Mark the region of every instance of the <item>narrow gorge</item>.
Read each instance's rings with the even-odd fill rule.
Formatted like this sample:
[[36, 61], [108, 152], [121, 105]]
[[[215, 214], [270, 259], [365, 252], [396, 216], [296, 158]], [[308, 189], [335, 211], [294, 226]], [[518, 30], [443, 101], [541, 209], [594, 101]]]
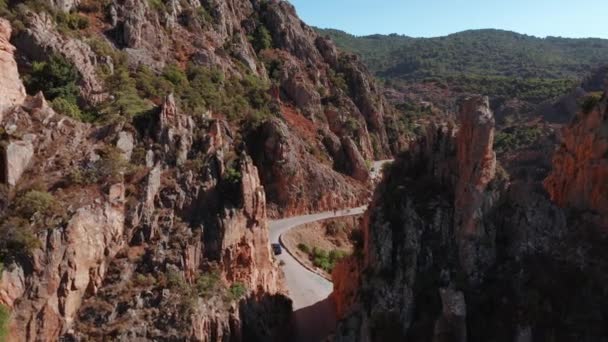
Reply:
[[[445, 67], [462, 61], [440, 47], [452, 44], [454, 36], [425, 41], [394, 36], [350, 37], [310, 27], [297, 16], [295, 2], [275, 0], [0, 0], [0, 341], [546, 341], [606, 341], [608, 334], [607, 245], [608, 219], [608, 76], [606, 66], [592, 69], [606, 42], [581, 40], [579, 48], [592, 56], [562, 54], [548, 62], [505, 63], [503, 71], [493, 59], [482, 65], [509, 75], [481, 80], [474, 65], [465, 64], [457, 81]], [[497, 43], [511, 44], [510, 34], [483, 31], [457, 35], [464, 47], [489, 44], [487, 37], [503, 37]], [[519, 35], [513, 48], [526, 58], [545, 44]], [[425, 51], [434, 43], [435, 53], [399, 61], [409, 45]], [[538, 78], [549, 66], [576, 80]], [[471, 62], [486, 54], [478, 49], [466, 53]], [[568, 51], [573, 42], [547, 39]], [[380, 49], [386, 40], [407, 45]], [[306, 235], [291, 230], [306, 224]]]

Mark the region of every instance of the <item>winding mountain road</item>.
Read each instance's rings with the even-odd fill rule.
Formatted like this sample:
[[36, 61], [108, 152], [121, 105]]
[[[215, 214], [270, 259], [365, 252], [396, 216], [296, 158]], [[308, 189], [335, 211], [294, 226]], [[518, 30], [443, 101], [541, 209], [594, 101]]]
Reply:
[[[284, 249], [282, 254], [276, 257], [284, 262], [283, 269], [286, 279], [287, 284], [293, 304], [295, 310], [310, 306], [328, 297], [333, 290], [333, 284], [329, 281], [304, 267]], [[362, 214], [365, 210], [367, 206], [362, 206], [357, 208], [326, 212], [300, 216], [283, 219], [270, 222], [270, 239], [271, 243], [280, 243], [280, 235], [295, 227], [312, 222], [333, 218]]]
[[[324, 338], [334, 330], [336, 324], [333, 305], [329, 301], [328, 296], [333, 292], [333, 284], [329, 281], [304, 267], [293, 257], [283, 247], [283, 253], [276, 258], [284, 262], [282, 267], [285, 275], [287, 285], [293, 304], [296, 334], [294, 341], [318, 341]], [[269, 238], [271, 243], [281, 243], [280, 238], [282, 234], [295, 227], [305, 224], [327, 219], [362, 214], [367, 209], [367, 205], [355, 208], [325, 212], [294, 217], [271, 221]], [[384, 164], [393, 160], [374, 161], [371, 174], [373, 179], [381, 176], [380, 172]]]

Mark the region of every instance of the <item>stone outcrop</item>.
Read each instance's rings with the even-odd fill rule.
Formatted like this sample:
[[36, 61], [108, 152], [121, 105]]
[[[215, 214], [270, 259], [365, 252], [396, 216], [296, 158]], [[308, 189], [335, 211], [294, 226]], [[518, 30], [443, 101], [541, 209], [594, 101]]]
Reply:
[[134, 146], [134, 138], [132, 134], [130, 132], [122, 131], [123, 132], [119, 132], [117, 141], [116, 142], [116, 147], [121, 150], [126, 160], [130, 160], [131, 158]]
[[80, 0], [50, 0], [50, 2], [53, 6], [59, 10], [64, 12], [68, 12], [76, 8], [77, 6], [80, 2]]
[[21, 104], [25, 98], [25, 89], [20, 79], [16, 63], [14, 57], [14, 48], [9, 41], [11, 36], [11, 28], [10, 23], [6, 20], [0, 17], [0, 69], [2, 72], [0, 75], [0, 99], [0, 122], [2, 119], [3, 112], [13, 107], [13, 106]]
[[[4, 130], [23, 137], [23, 142], [9, 142], [9, 156], [26, 141], [35, 152], [30, 158], [28, 171], [22, 175], [19, 184], [32, 184], [51, 193], [64, 212], [53, 218], [46, 218], [44, 229], [34, 231], [32, 250], [19, 257], [12, 255], [7, 257], [0, 284], [0, 302], [11, 310], [10, 341], [25, 341], [94, 338], [155, 340], [173, 338], [204, 341], [219, 338], [231, 340], [255, 340], [274, 339], [288, 332], [292, 302], [284, 295], [282, 275], [270, 252], [265, 193], [251, 159], [246, 154], [237, 154], [238, 159], [228, 166], [223, 153], [235, 154], [227, 127], [212, 119], [195, 128], [191, 121], [166, 105], [152, 127], [161, 131], [143, 129], [135, 135], [121, 126], [97, 127], [77, 122], [54, 112], [40, 94], [5, 116], [1, 124]], [[138, 165], [138, 174], [127, 175], [118, 182], [112, 177], [82, 180], [83, 184], [66, 183], [75, 170], [94, 170], [107, 149], [115, 148], [122, 155], [135, 149], [142, 149], [146, 138], [158, 145], [170, 148], [152, 150], [153, 169]], [[184, 133], [206, 153], [198, 170], [174, 166], [179, 156], [188, 157], [176, 140], [184, 141]], [[10, 210], [3, 212], [3, 227], [18, 221], [6, 219], [20, 214]], [[237, 179], [227, 178], [226, 171], [230, 166], [241, 174]], [[200, 292], [202, 279], [209, 282], [207, 292]], [[235, 285], [241, 292], [233, 298], [229, 289]], [[60, 190], [53, 190], [53, 184], [63, 184]], [[112, 159], [103, 163], [118, 163]]]
[[164, 145], [166, 155], [176, 155], [175, 163], [179, 165], [184, 163], [188, 157], [188, 153], [192, 145], [194, 125], [192, 118], [179, 112], [176, 105], [173, 94], [169, 94], [166, 98], [162, 106], [159, 116], [159, 124], [157, 134], [157, 138], [160, 143]]
[[[436, 321], [436, 333], [424, 332], [440, 336], [456, 334], [458, 341], [466, 341], [466, 328], [464, 314], [466, 307], [462, 293], [449, 287], [451, 277], [460, 272], [467, 281], [478, 280], [493, 258], [491, 246], [482, 246], [481, 241], [491, 235], [492, 227], [484, 226], [485, 207], [491, 202], [492, 194], [487, 188], [494, 179], [495, 156], [492, 150], [494, 123], [486, 98], [474, 97], [461, 102], [459, 129], [448, 125], [430, 126], [427, 131], [392, 167], [391, 176], [381, 183], [363, 224], [365, 240], [364, 256], [355, 267], [352, 260], [338, 267], [361, 272], [361, 286], [356, 290], [340, 285], [356, 277], [344, 272], [334, 272], [336, 287], [334, 295], [336, 303], [353, 303], [353, 298], [366, 298], [362, 303], [355, 300], [350, 308], [339, 307], [338, 313], [350, 313], [355, 321], [344, 323], [343, 327], [354, 325], [368, 331], [360, 336], [371, 336], [371, 340], [399, 340], [408, 335], [408, 328], [416, 326], [421, 292], [443, 297], [444, 315]], [[433, 272], [444, 274], [446, 284], [441, 288], [420, 288], [422, 279]], [[347, 340], [349, 333], [337, 334]]]
[[[190, 63], [222, 72], [227, 79], [242, 79], [254, 75], [264, 81], [275, 80], [277, 84], [273, 92], [273, 109], [294, 107], [296, 115], [312, 122], [312, 127], [302, 131], [288, 125], [289, 133], [306, 142], [306, 159], [314, 158], [332, 166], [332, 170], [323, 169], [325, 179], [343, 178], [335, 172], [350, 176], [366, 188], [367, 178], [358, 155], [367, 161], [388, 158], [405, 146], [405, 138], [397, 119], [397, 114], [387, 102], [369, 72], [358, 59], [339, 51], [330, 39], [322, 37], [298, 18], [293, 6], [287, 2], [275, 0], [264, 2], [243, 0], [169, 1], [160, 5], [140, 0], [114, 1], [98, 8], [76, 1], [53, 1], [52, 5], [59, 10], [71, 10], [90, 21], [86, 32], [92, 39], [79, 39], [58, 29], [50, 16], [42, 13], [29, 12], [23, 21], [26, 28], [14, 38], [27, 65], [31, 61], [44, 60], [54, 53], [60, 55], [75, 66], [81, 77], [80, 84], [82, 99], [91, 104], [112, 100], [107, 95], [97, 71], [101, 68], [111, 73], [116, 65], [127, 63], [133, 71], [143, 66], [155, 73], [162, 73], [165, 66], [174, 65], [182, 69]], [[188, 122], [174, 122], [172, 132], [157, 132], [166, 135], [163, 149], [179, 149], [175, 163], [180, 164], [184, 161], [190, 143]], [[353, 141], [335, 152], [328, 151], [315, 131], [328, 131], [340, 141]], [[261, 50], [255, 40], [260, 32], [270, 32], [270, 48]], [[319, 177], [319, 172], [304, 172], [301, 185], [317, 182], [312, 177]], [[324, 183], [337, 193], [344, 192], [341, 181]], [[278, 209], [296, 213], [298, 209], [281, 204]], [[103, 55], [107, 49], [120, 49], [122, 53]], [[274, 197], [274, 193], [267, 198], [274, 203], [287, 203]], [[183, 112], [175, 118], [187, 118], [191, 113]], [[229, 113], [210, 113], [211, 116], [225, 116]], [[276, 109], [275, 116], [289, 116]], [[263, 184], [268, 188], [272, 187], [263, 176]], [[258, 159], [254, 157], [254, 163], [261, 169]], [[162, 99], [155, 98], [151, 101], [158, 104]], [[111, 61], [119, 55], [121, 60]]]
[[364, 159], [353, 141], [347, 137], [342, 138], [342, 144], [347, 160], [348, 165], [346, 170], [350, 170], [351, 176], [355, 179], [365, 183], [370, 180], [370, 171], [365, 159]]
[[278, 120], [270, 120], [253, 133], [249, 144], [252, 157], [259, 169], [261, 178], [271, 202], [277, 206], [273, 209], [285, 216], [318, 211], [330, 210], [338, 208], [355, 207], [363, 204], [368, 196], [368, 190], [361, 185], [334, 171], [328, 166], [319, 162], [306, 152], [305, 144], [299, 137], [291, 133], [285, 123]]
[[454, 203], [455, 210], [454, 217], [454, 225], [458, 238], [461, 265], [470, 276], [476, 270], [476, 258], [478, 239], [487, 232], [483, 224], [483, 216], [484, 202], [488, 202], [486, 191], [488, 184], [494, 179], [496, 170], [496, 155], [493, 150], [494, 134], [494, 120], [487, 97], [472, 97], [466, 99], [462, 102], [458, 117], [460, 125], [457, 135], [457, 155], [458, 169]]
[[15, 186], [22, 175], [26, 170], [30, 163], [34, 154], [32, 143], [29, 141], [13, 141], [8, 143], [2, 152], [2, 164], [4, 168], [3, 172], [4, 178], [2, 181], [10, 186]]
[[[606, 303], [605, 297], [597, 286], [604, 282], [602, 252], [607, 237], [597, 232], [599, 224], [580, 207], [577, 212], [562, 210], [550, 201], [539, 180], [515, 177], [509, 180], [501, 173], [496, 172], [496, 160], [492, 149], [493, 121], [486, 99], [472, 96], [461, 104], [458, 128], [449, 125], [430, 125], [418, 140], [394, 162], [379, 187], [362, 224], [365, 245], [359, 258], [352, 257], [337, 267], [334, 273], [335, 290], [332, 296], [341, 319], [335, 337], [337, 341], [427, 340], [444, 341], [490, 340], [500, 338], [519, 340], [550, 336], [570, 336], [576, 340], [595, 339], [603, 333], [592, 328], [607, 318], [597, 311], [592, 303]], [[578, 120], [572, 126], [588, 127], [572, 133], [580, 146], [585, 139], [593, 140], [598, 138], [584, 120]], [[555, 172], [561, 172], [559, 150], [555, 159]], [[596, 110], [593, 128], [597, 129], [601, 111]], [[537, 167], [533, 162], [525, 166], [533, 171]], [[554, 287], [551, 293], [543, 292], [550, 284]], [[544, 185], [551, 187], [552, 175]], [[577, 279], [576, 286], [565, 279]], [[359, 285], [347, 284], [353, 278]], [[596, 141], [594, 146], [605, 146]]]
[[19, 33], [15, 39], [15, 44], [21, 53], [34, 60], [43, 61], [53, 54], [57, 54], [63, 57], [74, 65], [81, 77], [78, 85], [79, 85], [81, 96], [87, 101], [91, 103], [98, 103], [102, 101], [108, 96], [104, 89], [102, 81], [98, 75], [97, 69], [101, 64], [100, 58], [106, 56], [97, 56], [88, 44], [81, 40], [63, 35], [58, 32], [51, 17], [44, 12], [39, 13], [29, 12], [27, 17], [28, 21], [27, 29]]
[[553, 169], [544, 184], [552, 199], [561, 206], [568, 207], [584, 211], [589, 211], [595, 221], [608, 229], [608, 108], [606, 94], [603, 99], [587, 113], [583, 111], [579, 112], [571, 124], [564, 128], [562, 134], [562, 143], [555, 153], [553, 160]]
[[[66, 228], [54, 230], [40, 239], [47, 242], [40, 251], [36, 251], [33, 262], [34, 267], [33, 274], [26, 276], [26, 283], [34, 285], [20, 290], [28, 295], [21, 299], [13, 308], [13, 318], [11, 326], [12, 341], [54, 339], [64, 329], [71, 326], [79, 309], [86, 291], [94, 294], [101, 285], [110, 259], [115, 255], [121, 246], [124, 226], [124, 185], [118, 184], [121, 190], [116, 198], [110, 198], [97, 206], [79, 208], [70, 220]], [[11, 273], [20, 271], [20, 265], [15, 265]]]

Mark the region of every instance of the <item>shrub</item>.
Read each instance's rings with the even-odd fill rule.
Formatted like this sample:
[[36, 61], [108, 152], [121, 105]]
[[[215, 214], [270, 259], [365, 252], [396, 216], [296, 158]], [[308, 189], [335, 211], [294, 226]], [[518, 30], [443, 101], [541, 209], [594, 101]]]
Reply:
[[135, 286], [139, 286], [144, 287], [153, 286], [156, 282], [156, 278], [151, 274], [146, 275], [139, 273], [137, 273], [135, 277], [133, 279], [133, 283]]
[[175, 86], [179, 88], [186, 87], [188, 83], [187, 75], [175, 64], [167, 65], [163, 71], [162, 76], [170, 82]]
[[348, 85], [344, 76], [344, 74], [340, 73], [336, 73], [333, 69], [329, 69], [328, 77], [332, 85], [337, 88], [342, 90], [346, 93], [348, 93]]
[[212, 272], [199, 275], [196, 281], [196, 288], [198, 295], [204, 298], [209, 298], [221, 291], [220, 285], [221, 285], [220, 273], [216, 271], [212, 271]]
[[252, 44], [256, 52], [263, 50], [272, 48], [273, 44], [272, 36], [267, 28], [263, 24], [259, 23], [256, 28], [252, 36], [249, 37], [249, 40]]
[[211, 23], [213, 22], [213, 18], [206, 9], [205, 7], [201, 6], [199, 6], [196, 10], [197, 16], [199, 20], [203, 23]]
[[137, 91], [136, 82], [131, 76], [126, 66], [120, 66], [106, 81], [108, 89], [112, 89], [113, 98], [102, 106], [101, 112], [108, 119], [118, 116], [122, 116], [128, 119], [148, 113], [152, 108], [152, 104], [141, 97]]
[[307, 245], [303, 243], [299, 243], [297, 246], [299, 250], [300, 250], [305, 253], [310, 254], [310, 249]]
[[538, 138], [542, 135], [542, 131], [536, 127], [514, 127], [498, 132], [495, 137], [494, 146], [495, 150], [499, 153], [525, 148], [531, 145], [538, 140]]
[[101, 159], [97, 163], [96, 167], [99, 175], [103, 178], [108, 178], [112, 182], [120, 181], [121, 176], [126, 172], [130, 171], [130, 166], [129, 162], [125, 159], [122, 153], [119, 149], [114, 146], [105, 146], [101, 151]]
[[330, 222], [326, 227], [326, 234], [330, 236], [336, 236], [341, 229], [342, 229], [341, 225], [336, 222]]
[[33, 215], [38, 213], [43, 216], [52, 216], [57, 209], [58, 204], [51, 193], [35, 190], [30, 190], [16, 200], [15, 207], [16, 212], [22, 217], [29, 220]]
[[345, 123], [346, 128], [351, 135], [355, 135], [356, 133], [360, 128], [360, 124], [356, 119], [352, 117], [348, 117]]
[[165, 11], [166, 9], [163, 0], [148, 0], [148, 5], [153, 9], [157, 11]]
[[5, 341], [6, 338], [8, 333], [8, 325], [10, 318], [10, 312], [9, 308], [4, 305], [0, 304], [0, 341]]
[[55, 17], [57, 23], [60, 30], [68, 31], [71, 30], [80, 30], [85, 29], [89, 27], [89, 22], [88, 18], [77, 13], [67, 13], [59, 11]]
[[29, 75], [24, 76], [25, 85], [29, 93], [36, 93], [42, 90], [48, 100], [53, 100], [61, 96], [65, 101], [76, 104], [76, 100], [79, 94], [77, 83], [81, 77], [75, 67], [62, 57], [58, 55], [53, 55], [46, 61], [33, 63]]
[[12, 256], [28, 254], [34, 249], [40, 247], [41, 243], [34, 233], [31, 226], [27, 220], [17, 217], [8, 217], [0, 226], [0, 259], [5, 262]]
[[107, 145], [99, 153], [101, 158], [92, 163], [76, 169], [70, 173], [69, 178], [72, 183], [83, 185], [86, 184], [93, 184], [102, 181], [113, 183], [121, 181], [124, 174], [134, 170], [133, 166], [125, 159], [121, 151], [114, 146]]
[[241, 181], [242, 177], [241, 172], [232, 167], [228, 167], [223, 177], [223, 179], [227, 182], [231, 184], [239, 184]]
[[315, 246], [313, 249], [312, 258], [314, 266], [318, 267], [329, 273], [332, 271], [336, 263], [347, 255], [347, 253], [342, 251], [337, 250], [333, 250], [328, 253], [328, 252], [324, 250], [318, 249]]
[[184, 292], [188, 287], [186, 280], [180, 272], [172, 270], [169, 270], [166, 274], [167, 285], [169, 288], [179, 292]]
[[231, 300], [237, 300], [244, 296], [246, 294], [247, 290], [246, 286], [243, 283], [239, 282], [234, 282], [229, 289], [229, 296]]
[[586, 96], [585, 96], [581, 102], [581, 109], [583, 113], [587, 114], [594, 110], [598, 103], [600, 102], [602, 95], [601, 93], [592, 93]]
[[83, 121], [83, 114], [79, 107], [74, 103], [62, 97], [56, 97], [51, 103], [51, 107], [57, 112], [75, 119]]

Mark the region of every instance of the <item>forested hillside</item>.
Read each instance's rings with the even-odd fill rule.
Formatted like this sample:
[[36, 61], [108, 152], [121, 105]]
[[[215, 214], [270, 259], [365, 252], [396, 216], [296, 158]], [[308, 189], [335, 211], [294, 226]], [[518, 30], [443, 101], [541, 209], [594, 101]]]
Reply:
[[328, 35], [342, 48], [360, 55], [373, 73], [385, 79], [399, 83], [400, 81], [415, 82], [434, 80], [445, 82], [457, 90], [469, 92], [483, 92], [489, 95], [507, 95], [534, 102], [544, 101], [548, 98], [562, 94], [592, 69], [608, 62], [608, 40], [598, 39], [572, 39], [553, 37], [541, 38], [500, 30], [472, 30], [435, 38], [414, 38], [396, 35], [377, 35], [358, 37], [336, 30], [318, 30], [324, 35]]

